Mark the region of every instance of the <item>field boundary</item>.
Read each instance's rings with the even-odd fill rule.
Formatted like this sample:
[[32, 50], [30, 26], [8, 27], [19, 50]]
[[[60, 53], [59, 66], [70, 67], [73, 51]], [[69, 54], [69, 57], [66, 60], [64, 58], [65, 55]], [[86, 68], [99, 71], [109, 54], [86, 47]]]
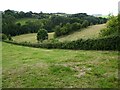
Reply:
[[119, 43], [120, 39], [120, 36], [109, 36], [111, 37], [107, 37], [96, 39], [86, 39], [88, 40], [80, 39], [75, 41], [63, 42], [56, 42], [52, 43], [54, 42], [39, 43], [22, 42], [8, 41], [3, 41], [5, 42], [13, 44], [25, 46], [39, 48], [55, 49], [66, 49], [81, 50], [114, 50], [119, 51], [120, 49], [120, 41]]

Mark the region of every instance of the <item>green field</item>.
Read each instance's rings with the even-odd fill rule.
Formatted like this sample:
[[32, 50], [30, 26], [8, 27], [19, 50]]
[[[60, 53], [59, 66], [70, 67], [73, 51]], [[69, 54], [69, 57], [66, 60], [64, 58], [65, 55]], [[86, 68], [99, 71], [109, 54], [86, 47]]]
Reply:
[[12, 88], [24, 88], [28, 87], [33, 88], [33, 87], [38, 88], [36, 87], [43, 88], [71, 88], [117, 88], [118, 86], [118, 52], [114, 51], [95, 51], [75, 50], [69, 50], [49, 49], [33, 48], [20, 46], [9, 44], [3, 42], [2, 53], [2, 83], [3, 81], [2, 87], [7, 88], [11, 87]]
[[[57, 39], [60, 41], [69, 41], [76, 40], [81, 38], [85, 39], [92, 38], [97, 38], [99, 35], [100, 30], [105, 27], [105, 24], [100, 24], [102, 25], [95, 25], [88, 27], [88, 28], [77, 31], [69, 35], [60, 37]], [[36, 37], [36, 33], [32, 33], [34, 34], [26, 34], [13, 37], [13, 40], [18, 42], [22, 42], [26, 41], [34, 43], [35, 42], [37, 42]], [[55, 38], [54, 37], [54, 33], [48, 33], [49, 37], [49, 39]]]
[[72, 34], [65, 36], [60, 37], [59, 40], [62, 41], [71, 41], [76, 40], [82, 38], [83, 39], [94, 38], [98, 38], [99, 36], [100, 30], [106, 27], [105, 24], [99, 24], [101, 25], [96, 25], [90, 26], [87, 28], [74, 32]]
[[[36, 43], [37, 41], [37, 36], [36, 38], [37, 34], [38, 33], [32, 33], [28, 34], [25, 34], [13, 37], [13, 40], [18, 42], [22, 42], [27, 41], [27, 42]], [[54, 33], [48, 33], [48, 39], [50, 39], [54, 38]]]

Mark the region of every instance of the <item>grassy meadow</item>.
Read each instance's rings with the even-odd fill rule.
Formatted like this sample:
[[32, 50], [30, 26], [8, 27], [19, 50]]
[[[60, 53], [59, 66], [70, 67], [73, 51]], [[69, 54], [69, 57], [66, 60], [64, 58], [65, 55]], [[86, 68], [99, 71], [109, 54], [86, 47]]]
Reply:
[[[58, 40], [62, 42], [65, 41], [71, 41], [76, 40], [82, 38], [83, 39], [94, 38], [98, 38], [99, 36], [99, 34], [100, 30], [106, 27], [105, 24], [99, 24], [101, 25], [97, 25], [89, 26], [89, 27], [75, 32], [68, 35], [57, 38]], [[22, 42], [26, 41], [34, 43], [37, 42], [36, 37], [36, 33], [31, 33], [33, 34], [29, 33], [31, 34], [25, 34], [13, 37], [13, 40], [18, 42]], [[48, 39], [50, 39], [54, 38], [54, 32], [50, 33], [48, 33]]]
[[34, 88], [117, 88], [118, 86], [118, 52], [116, 51], [99, 51], [73, 50], [68, 50], [52, 49], [48, 49], [34, 48], [19, 46], [11, 44], [8, 44], [3, 42], [2, 53], [2, 83], [3, 81], [2, 87], [5, 88], [24, 88], [29, 87]]
[[98, 24], [100, 25], [96, 25], [90, 26], [87, 28], [74, 32], [72, 34], [60, 37], [59, 40], [62, 41], [71, 41], [76, 40], [81, 38], [84, 39], [92, 38], [90, 39], [94, 38], [98, 38], [99, 36], [100, 30], [106, 27], [106, 25], [104, 24]]
[[[13, 37], [11, 38], [15, 41], [20, 42], [28, 41], [26, 42], [36, 43], [37, 41], [37, 33], [31, 33], [29, 34], [25, 34]], [[54, 38], [54, 32], [52, 33], [48, 33], [48, 39], [50, 39]]]

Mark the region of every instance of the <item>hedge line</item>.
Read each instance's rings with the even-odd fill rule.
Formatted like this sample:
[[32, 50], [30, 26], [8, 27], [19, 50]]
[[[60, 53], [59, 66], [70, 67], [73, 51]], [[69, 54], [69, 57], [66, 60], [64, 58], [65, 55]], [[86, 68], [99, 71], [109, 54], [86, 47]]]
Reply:
[[56, 49], [67, 49], [82, 50], [120, 50], [120, 36], [114, 36], [110, 37], [106, 37], [97, 39], [86, 39], [88, 40], [81, 39], [74, 41], [66, 42], [62, 42], [50, 43], [52, 42], [45, 43], [39, 44], [41, 43], [34, 43], [22, 42], [20, 43], [12, 41], [3, 41], [5, 42], [14, 44], [19, 45], [33, 47], [37, 48], [41, 48]]

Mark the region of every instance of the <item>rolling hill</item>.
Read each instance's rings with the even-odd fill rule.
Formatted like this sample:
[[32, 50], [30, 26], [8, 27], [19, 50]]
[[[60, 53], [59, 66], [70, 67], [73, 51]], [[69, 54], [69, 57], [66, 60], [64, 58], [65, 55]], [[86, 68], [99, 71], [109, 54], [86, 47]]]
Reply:
[[[66, 36], [64, 36], [57, 38], [58, 40], [62, 42], [63, 41], [69, 41], [76, 40], [81, 38], [85, 39], [92, 38], [97, 38], [99, 35], [100, 30], [105, 27], [105, 24], [99, 24], [101, 25], [97, 25], [89, 26], [88, 28], [77, 31], [70, 34]], [[29, 43], [29, 41], [33, 43], [33, 42], [37, 42], [36, 37], [36, 33], [32, 33], [34, 34], [25, 34], [13, 37], [13, 40], [20, 42], [28, 41]], [[49, 35], [49, 39], [54, 38], [54, 33], [48, 33]]]
[[71, 41], [76, 40], [82, 38], [83, 39], [94, 38], [98, 38], [100, 30], [104, 28], [105, 28], [105, 24], [99, 24], [101, 25], [96, 25], [90, 26], [87, 28], [74, 32], [72, 34], [64, 36], [59, 38], [60, 41]]
[[[28, 34], [25, 34], [13, 37], [13, 40], [18, 42], [22, 42], [27, 41], [27, 42], [36, 43], [37, 41], [36, 37], [37, 33], [32, 33]], [[48, 33], [48, 39], [50, 39], [54, 38], [54, 32], [52, 33]]]
[[2, 54], [2, 87], [5, 88], [62, 88], [112, 88], [117, 88], [118, 86], [118, 81], [117, 83], [118, 77], [118, 52], [116, 51], [99, 51], [73, 50], [69, 50], [49, 49], [33, 48], [21, 46], [5, 43], [3, 41]]

